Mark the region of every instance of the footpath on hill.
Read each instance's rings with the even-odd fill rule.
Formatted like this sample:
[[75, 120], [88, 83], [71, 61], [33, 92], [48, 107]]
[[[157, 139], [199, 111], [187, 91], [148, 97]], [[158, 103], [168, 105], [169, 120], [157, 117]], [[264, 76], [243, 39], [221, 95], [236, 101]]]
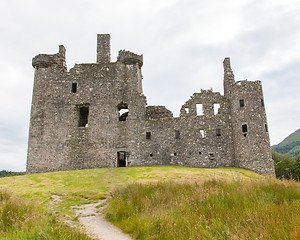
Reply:
[[[73, 207], [76, 212], [76, 216], [84, 228], [87, 234], [91, 237], [95, 239], [104, 240], [132, 240], [132, 238], [124, 233], [119, 229], [107, 221], [106, 221], [103, 213], [103, 205], [106, 200], [102, 200], [97, 203], [87, 204], [79, 206]], [[99, 209], [98, 206], [102, 206]]]

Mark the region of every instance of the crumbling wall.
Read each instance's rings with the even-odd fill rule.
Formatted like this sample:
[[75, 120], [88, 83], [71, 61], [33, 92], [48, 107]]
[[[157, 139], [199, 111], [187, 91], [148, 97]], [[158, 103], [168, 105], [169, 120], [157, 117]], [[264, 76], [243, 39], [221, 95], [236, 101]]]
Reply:
[[141, 69], [143, 64], [143, 56], [124, 50], [120, 51], [116, 62], [110, 62], [110, 37], [107, 33], [97, 37], [97, 63], [85, 64], [77, 64], [68, 72], [66, 65], [66, 51], [63, 46], [59, 46], [59, 52], [51, 55], [41, 54], [35, 57], [32, 63], [35, 70], [34, 88], [33, 93], [28, 147], [27, 168], [28, 173], [68, 170], [102, 167], [172, 165], [198, 167], [231, 167], [235, 166], [250, 169], [260, 173], [274, 175], [274, 164], [271, 158], [271, 154], [267, 124], [261, 84], [259, 81], [252, 82], [246, 81], [235, 82], [229, 58], [224, 59], [224, 96], [211, 90], [202, 90], [198, 93], [194, 93], [189, 100], [182, 105], [179, 117], [174, 118], [172, 112], [163, 106], [146, 106], [146, 98], [143, 94]]
[[164, 106], [147, 106], [146, 109], [146, 117], [149, 118], [155, 119], [168, 118], [172, 118], [173, 116], [172, 112], [169, 110]]

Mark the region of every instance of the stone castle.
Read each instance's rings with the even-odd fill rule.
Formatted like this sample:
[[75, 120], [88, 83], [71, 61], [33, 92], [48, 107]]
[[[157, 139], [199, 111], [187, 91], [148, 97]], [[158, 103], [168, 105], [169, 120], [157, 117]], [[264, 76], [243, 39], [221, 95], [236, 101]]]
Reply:
[[210, 90], [202, 90], [198, 93], [194, 93], [189, 100], [182, 105], [179, 117], [173, 117], [172, 112], [163, 106], [147, 106], [146, 98], [143, 94], [141, 69], [143, 64], [143, 55], [138, 55], [128, 51], [120, 50], [116, 62], [111, 62], [110, 51], [110, 34], [98, 34], [97, 39], [97, 63], [75, 64], [74, 68], [67, 70], [66, 61], [66, 50], [64, 46], [59, 46], [59, 52], [53, 55], [41, 54], [33, 58], [32, 64], [35, 70], [28, 148], [27, 167], [27, 172], [32, 173], [106, 167], [148, 166], [159, 165], [171, 165], [210, 168], [223, 167], [238, 167], [252, 170], [261, 174], [274, 175], [274, 165], [271, 155], [268, 130], [261, 81], [235, 81], [229, 58], [224, 59], [224, 95]]

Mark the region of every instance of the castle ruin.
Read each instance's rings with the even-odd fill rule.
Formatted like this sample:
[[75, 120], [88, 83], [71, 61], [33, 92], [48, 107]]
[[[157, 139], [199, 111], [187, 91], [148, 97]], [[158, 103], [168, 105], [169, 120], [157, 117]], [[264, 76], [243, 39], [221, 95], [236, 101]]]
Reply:
[[261, 82], [257, 81], [235, 81], [229, 58], [224, 59], [224, 95], [210, 90], [202, 90], [198, 93], [194, 93], [182, 106], [179, 117], [173, 117], [173, 113], [163, 106], [147, 106], [146, 98], [143, 94], [141, 69], [143, 64], [143, 55], [138, 55], [128, 51], [120, 50], [116, 62], [111, 62], [110, 51], [110, 34], [98, 34], [97, 39], [97, 63], [75, 64], [74, 68], [67, 70], [66, 61], [66, 50], [64, 46], [59, 46], [59, 52], [53, 55], [41, 54], [33, 58], [32, 64], [35, 70], [29, 135], [27, 165], [27, 173], [33, 173], [107, 167], [170, 165], [210, 168], [225, 167], [238, 167], [252, 170], [261, 174], [274, 175], [274, 165], [271, 155], [270, 143]]

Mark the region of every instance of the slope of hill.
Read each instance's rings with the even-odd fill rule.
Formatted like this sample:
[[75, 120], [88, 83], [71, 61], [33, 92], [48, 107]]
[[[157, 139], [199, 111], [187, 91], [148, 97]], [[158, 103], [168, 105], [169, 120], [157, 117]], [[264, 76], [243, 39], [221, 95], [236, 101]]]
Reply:
[[280, 143], [272, 146], [272, 151], [274, 151], [283, 154], [291, 154], [295, 159], [300, 153], [300, 129], [298, 129], [298, 130], [291, 134], [287, 137]]
[[[232, 168], [207, 169], [165, 166], [157, 167], [106, 168], [35, 174], [0, 179], [0, 185], [2, 189], [6, 189], [24, 199], [37, 204], [51, 213], [50, 218], [63, 219], [76, 224], [77, 220], [73, 206], [96, 202], [104, 198], [108, 198], [107, 217], [124, 231], [139, 239], [257, 239], [296, 239], [299, 231], [300, 207], [300, 200], [299, 183], [282, 181], [260, 175], [248, 170]], [[6, 222], [0, 191], [0, 236], [5, 236], [5, 239], [27, 239], [22, 231], [32, 231], [30, 227], [24, 230], [23, 226], [29, 226], [21, 222], [29, 218], [20, 218], [19, 223], [15, 229], [11, 228], [7, 231], [2, 225]], [[40, 238], [31, 239], [70, 239], [68, 234], [63, 237], [49, 237], [46, 233]], [[37, 228], [37, 232], [29, 236], [40, 236], [41, 229]], [[52, 230], [52, 226], [46, 225], [47, 231]], [[54, 225], [56, 221], [52, 221]]]

